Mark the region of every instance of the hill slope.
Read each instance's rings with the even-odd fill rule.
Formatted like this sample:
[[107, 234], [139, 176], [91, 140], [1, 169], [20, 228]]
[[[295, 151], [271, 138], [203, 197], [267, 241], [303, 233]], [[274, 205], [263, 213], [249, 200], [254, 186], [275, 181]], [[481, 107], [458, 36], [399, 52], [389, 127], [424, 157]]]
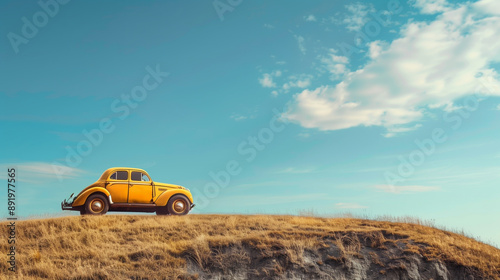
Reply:
[[[193, 215], [179, 217], [144, 215], [139, 216], [108, 215], [99, 217], [77, 216], [39, 220], [17, 221], [17, 255], [19, 279], [202, 279], [500, 279], [500, 250], [461, 235], [415, 224], [385, 222], [344, 218], [319, 218], [288, 216]], [[7, 233], [4, 229], [0, 233], [2, 254], [7, 251]], [[0, 266], [0, 279], [7, 279], [7, 262], [1, 261]], [[0, 223], [3, 229], [7, 223]]]

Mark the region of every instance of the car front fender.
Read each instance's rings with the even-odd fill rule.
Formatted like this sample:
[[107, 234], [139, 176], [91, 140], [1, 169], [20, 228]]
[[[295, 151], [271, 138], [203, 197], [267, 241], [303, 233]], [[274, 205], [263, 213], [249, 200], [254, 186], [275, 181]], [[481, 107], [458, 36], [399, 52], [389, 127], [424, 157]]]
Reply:
[[174, 189], [163, 192], [154, 203], [158, 206], [165, 206], [168, 202], [170, 198], [174, 195], [181, 194], [186, 196], [189, 200], [192, 205], [193, 203], [193, 199], [192, 195], [188, 190], [178, 189]]
[[86, 190], [82, 193], [77, 196], [74, 201], [72, 205], [73, 207], [80, 206], [84, 205], [87, 199], [91, 194], [99, 192], [103, 193], [107, 197], [111, 196], [110, 195], [109, 191], [104, 188], [100, 187], [94, 187]]

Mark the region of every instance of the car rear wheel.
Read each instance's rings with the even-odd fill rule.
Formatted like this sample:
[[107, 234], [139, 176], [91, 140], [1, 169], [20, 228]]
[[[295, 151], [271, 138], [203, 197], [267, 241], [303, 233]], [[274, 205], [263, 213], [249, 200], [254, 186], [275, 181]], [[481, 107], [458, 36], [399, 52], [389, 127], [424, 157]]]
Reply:
[[109, 205], [107, 199], [103, 195], [99, 194], [94, 194], [90, 196], [89, 196], [85, 204], [85, 214], [94, 215], [102, 215], [106, 213], [109, 209]]
[[186, 197], [182, 195], [174, 195], [169, 201], [167, 204], [167, 209], [170, 214], [175, 215], [187, 215], [190, 210], [190, 206], [191, 204], [187, 197]]

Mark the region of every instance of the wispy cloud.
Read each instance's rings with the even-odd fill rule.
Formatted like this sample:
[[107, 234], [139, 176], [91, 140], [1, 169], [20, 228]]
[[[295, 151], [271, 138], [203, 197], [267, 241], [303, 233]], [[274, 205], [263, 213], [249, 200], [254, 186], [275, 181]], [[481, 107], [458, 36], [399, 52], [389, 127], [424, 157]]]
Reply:
[[280, 77], [282, 73], [280, 72], [282, 71], [276, 70], [278, 71], [274, 71], [271, 73], [264, 73], [262, 77], [262, 78], [259, 79], [259, 83], [264, 87], [266, 87], [271, 88], [276, 87], [276, 83], [272, 80], [276, 77]]
[[303, 18], [306, 20], [304, 21], [313, 22], [317, 21], [316, 17], [312, 14], [309, 15]]
[[311, 75], [302, 74], [297, 76], [293, 75], [288, 78], [289, 81], [283, 84], [282, 88], [285, 93], [289, 91], [292, 88], [302, 88], [302, 89], [307, 87], [310, 86], [313, 76]]
[[282, 76], [280, 71], [276, 71], [270, 74], [265, 74], [260, 81], [261, 85], [265, 87], [275, 87], [276, 89], [272, 91], [272, 95], [276, 96], [280, 94], [287, 93], [291, 90], [295, 88], [303, 89], [310, 86], [314, 75], [305, 74], [291, 75], [284, 79], [287, 80], [280, 86], [278, 86], [274, 78]]
[[294, 35], [295, 38], [297, 42], [299, 50], [304, 54], [306, 53], [306, 49], [304, 45], [305, 40], [304, 37], [296, 35]]
[[434, 168], [428, 169], [424, 169], [420, 171], [421, 176], [430, 184], [437, 185], [452, 185], [456, 186], [463, 185], [467, 185], [467, 182], [481, 182], [490, 180], [500, 178], [500, 167], [497, 166], [489, 167], [466, 168], [452, 167], [448, 165], [447, 167]]
[[369, 207], [365, 206], [355, 203], [336, 203], [335, 206], [335, 208], [340, 209], [365, 209]]
[[445, 0], [413, 0], [413, 5], [421, 10], [422, 13], [427, 14], [434, 14], [447, 11], [450, 10], [450, 4]]
[[384, 134], [384, 137], [388, 138], [393, 137], [402, 133], [416, 130], [422, 126], [421, 124], [416, 124], [412, 126], [400, 126], [396, 125], [391, 127], [388, 127], [387, 131], [388, 132]]
[[244, 111], [246, 111], [246, 112], [242, 114], [243, 113], [239, 113], [233, 112], [230, 116], [230, 118], [236, 121], [241, 121], [249, 119], [255, 119], [257, 115], [258, 111], [258, 109], [249, 109]]
[[280, 170], [275, 173], [297, 174], [301, 174], [310, 173], [314, 171], [316, 169], [312, 168], [305, 168], [301, 169], [292, 167], [288, 167], [288, 168], [281, 170]]
[[334, 49], [330, 49], [328, 54], [319, 58], [322, 65], [322, 67], [330, 73], [330, 80], [337, 80], [343, 77], [348, 71], [347, 65], [349, 64], [349, 60], [346, 56], [338, 55], [338, 51]]
[[232, 119], [236, 121], [241, 121], [246, 119], [249, 117], [237, 114], [233, 114], [229, 117]]
[[[51, 180], [58, 179], [69, 179], [81, 176], [85, 171], [80, 169], [61, 165], [48, 163], [44, 162], [25, 162], [23, 163], [1, 164], [1, 168], [5, 170], [8, 168], [16, 168], [17, 178], [20, 182], [25, 182], [34, 184], [39, 183], [44, 183]], [[0, 178], [5, 179], [7, 178], [5, 174], [0, 174]]]
[[266, 181], [262, 182], [248, 183], [236, 185], [235, 184], [234, 189], [245, 188], [264, 188], [273, 187], [282, 186], [284, 183], [280, 181]]
[[345, 7], [349, 13], [344, 19], [343, 22], [348, 30], [353, 31], [358, 31], [365, 25], [368, 20], [368, 14], [371, 12], [375, 12], [374, 8], [370, 5], [366, 5], [361, 3], [356, 3], [354, 4], [350, 4], [345, 6]]
[[384, 185], [377, 185], [373, 187], [383, 192], [398, 194], [407, 193], [414, 193], [425, 192], [436, 191], [440, 189], [439, 187], [429, 186], [421, 186], [417, 185], [409, 186], [404, 186]]

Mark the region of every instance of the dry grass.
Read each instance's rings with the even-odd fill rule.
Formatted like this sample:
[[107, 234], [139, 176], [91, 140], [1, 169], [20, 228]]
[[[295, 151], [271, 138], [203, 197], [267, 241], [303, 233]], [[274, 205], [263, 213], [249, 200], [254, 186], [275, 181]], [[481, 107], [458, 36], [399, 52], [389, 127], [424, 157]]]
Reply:
[[[341, 261], [351, 257], [363, 257], [360, 253], [364, 246], [383, 252], [389, 246], [401, 246], [406, 252], [420, 254], [428, 260], [436, 259], [466, 267], [484, 274], [487, 278], [500, 279], [500, 250], [462, 235], [422, 225], [419, 221], [412, 223], [388, 222], [349, 218], [323, 218], [290, 216], [192, 215], [178, 217], [145, 215], [137, 216], [107, 215], [98, 217], [78, 216], [17, 222], [17, 255], [19, 279], [143, 279], [197, 279], [196, 272], [215, 271], [229, 273], [239, 266], [256, 261], [255, 256], [259, 259], [274, 259], [273, 264], [255, 268], [255, 275], [263, 276], [284, 273], [289, 263], [300, 265], [304, 263], [304, 251], [316, 252], [322, 248], [337, 246], [339, 255], [329, 257], [333, 261]], [[7, 232], [3, 229], [0, 233], [1, 244], [0, 252], [7, 252]], [[0, 279], [6, 279], [7, 262], [0, 262]], [[378, 255], [372, 252], [368, 257], [383, 267]], [[7, 223], [0, 223], [2, 229]]]

